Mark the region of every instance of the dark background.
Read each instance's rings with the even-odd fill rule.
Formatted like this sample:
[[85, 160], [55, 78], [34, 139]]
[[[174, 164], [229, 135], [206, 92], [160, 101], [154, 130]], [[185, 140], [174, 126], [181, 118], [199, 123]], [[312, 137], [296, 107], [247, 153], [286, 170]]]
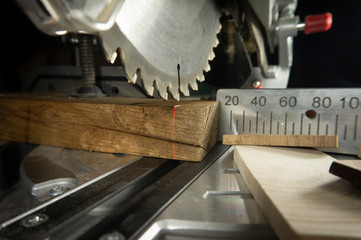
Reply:
[[344, 1], [338, 0], [328, 1], [324, 0], [318, 1], [305, 0], [305, 1], [300, 0], [298, 3], [298, 8], [296, 12], [303, 20], [306, 15], [330, 12], [333, 14], [333, 24], [331, 29], [327, 32], [308, 35], [301, 33], [294, 39], [294, 60], [290, 78], [289, 87], [361, 87], [361, 79], [360, 75], [361, 65], [361, 1], [354, 1], [348, 0]]

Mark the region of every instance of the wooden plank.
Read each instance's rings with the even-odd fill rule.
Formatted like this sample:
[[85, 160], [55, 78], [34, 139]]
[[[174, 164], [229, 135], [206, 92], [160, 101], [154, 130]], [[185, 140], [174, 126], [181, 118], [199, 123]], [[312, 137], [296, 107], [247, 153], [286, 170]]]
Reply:
[[223, 135], [223, 144], [228, 145], [250, 145], [273, 146], [282, 146], [305, 147], [319, 147], [338, 148], [338, 136], [330, 136], [308, 135]]
[[360, 146], [358, 154], [358, 158], [361, 158], [361, 146]]
[[351, 182], [357, 186], [361, 187], [361, 160], [343, 160], [341, 161], [334, 161], [331, 166], [329, 170], [329, 172], [333, 174], [346, 180]]
[[355, 188], [349, 183], [329, 173], [329, 167], [335, 159], [319, 151], [310, 149], [251, 146], [235, 146], [234, 159], [247, 185], [280, 239], [286, 240], [291, 239], [361, 239], [361, 192]]
[[57, 95], [48, 96], [44, 95], [8, 95], [0, 94], [0, 140], [24, 142], [77, 149], [102, 152], [119, 153], [183, 160], [200, 161], [215, 143], [217, 139], [218, 127], [218, 103], [214, 101], [169, 101], [149, 99], [136, 99], [112, 97], [100, 98], [72, 98], [67, 96]]

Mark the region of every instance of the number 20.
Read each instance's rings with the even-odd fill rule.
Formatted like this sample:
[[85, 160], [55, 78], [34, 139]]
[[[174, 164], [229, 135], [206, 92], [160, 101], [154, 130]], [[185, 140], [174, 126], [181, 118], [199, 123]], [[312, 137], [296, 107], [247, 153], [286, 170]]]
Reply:
[[226, 95], [228, 96], [225, 96], [226, 101], [225, 104], [226, 105], [234, 105], [234, 106], [238, 105], [239, 101], [239, 100], [238, 96], [231, 96], [233, 97]]

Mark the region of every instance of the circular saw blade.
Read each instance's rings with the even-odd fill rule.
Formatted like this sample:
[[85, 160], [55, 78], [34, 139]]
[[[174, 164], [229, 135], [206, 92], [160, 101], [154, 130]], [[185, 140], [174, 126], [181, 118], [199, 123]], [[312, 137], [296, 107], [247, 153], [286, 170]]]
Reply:
[[210, 67], [208, 61], [214, 58], [213, 48], [218, 45], [217, 34], [220, 29], [220, 10], [214, 1], [206, 0], [125, 0], [118, 15], [114, 26], [109, 30], [101, 33], [101, 40], [107, 59], [112, 62], [115, 60], [118, 48], [129, 81], [135, 83], [138, 75], [142, 80], [143, 85], [147, 93], [152, 96], [154, 92], [154, 86], [158, 89], [160, 96], [167, 100], [169, 92], [175, 99], [179, 99], [181, 91], [185, 96], [189, 96], [189, 85], [193, 90], [197, 90], [197, 81], [204, 81], [203, 71], [209, 71]]

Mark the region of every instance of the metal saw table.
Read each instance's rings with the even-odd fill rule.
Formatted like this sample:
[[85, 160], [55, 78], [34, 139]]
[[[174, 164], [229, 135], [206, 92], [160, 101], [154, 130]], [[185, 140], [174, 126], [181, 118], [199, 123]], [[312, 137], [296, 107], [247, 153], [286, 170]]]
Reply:
[[[201, 163], [185, 162], [152, 158], [140, 159], [71, 190], [1, 224], [1, 237], [7, 239], [44, 239], [49, 237], [53, 239], [223, 239], [277, 239], [277, 238], [243, 181], [233, 162], [233, 149], [218, 143]], [[29, 228], [26, 222], [32, 223]]]

